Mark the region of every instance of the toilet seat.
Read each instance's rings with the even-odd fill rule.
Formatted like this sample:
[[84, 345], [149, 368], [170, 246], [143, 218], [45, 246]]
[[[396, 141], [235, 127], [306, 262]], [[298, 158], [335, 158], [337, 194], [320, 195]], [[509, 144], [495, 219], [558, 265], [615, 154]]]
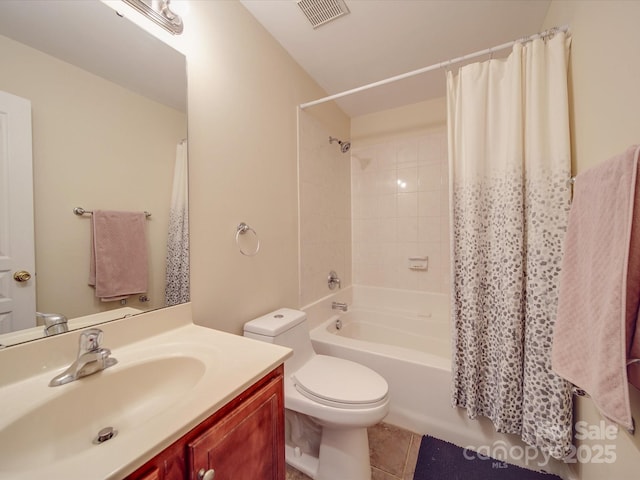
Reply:
[[386, 402], [388, 394], [388, 386], [386, 380], [376, 372], [360, 364], [343, 359], [322, 355], [315, 355], [291, 376], [296, 390], [304, 396], [320, 404], [341, 408], [354, 409], [375, 407]]

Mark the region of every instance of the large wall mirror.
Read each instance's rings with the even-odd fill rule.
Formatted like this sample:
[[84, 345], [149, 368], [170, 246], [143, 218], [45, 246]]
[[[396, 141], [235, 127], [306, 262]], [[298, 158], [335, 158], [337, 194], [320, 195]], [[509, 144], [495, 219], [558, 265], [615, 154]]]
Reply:
[[[119, 318], [126, 314], [160, 308], [165, 305], [165, 285], [167, 238], [177, 146], [187, 137], [186, 86], [186, 62], [184, 56], [98, 0], [70, 1], [30, 0], [3, 0], [0, 4], [0, 56], [2, 63], [0, 90], [31, 101], [33, 161], [36, 308], [38, 312], [62, 314], [70, 319], [92, 315], [104, 320]], [[149, 252], [149, 285], [147, 295], [129, 297], [125, 303], [100, 301], [88, 284], [91, 232], [90, 214], [77, 216], [72, 210], [76, 207], [93, 210], [147, 211], [151, 214], [145, 227]], [[14, 342], [0, 342], [6, 344], [29, 340], [25, 337]]]

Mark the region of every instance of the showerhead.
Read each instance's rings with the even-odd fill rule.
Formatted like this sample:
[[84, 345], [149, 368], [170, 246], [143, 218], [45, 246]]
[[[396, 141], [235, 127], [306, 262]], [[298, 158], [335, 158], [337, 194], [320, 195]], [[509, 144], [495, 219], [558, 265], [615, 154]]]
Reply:
[[352, 144], [348, 141], [344, 142], [334, 137], [330, 136], [329, 138], [329, 142], [331, 143], [336, 142], [340, 145], [342, 154], [343, 153], [347, 153], [350, 149]]

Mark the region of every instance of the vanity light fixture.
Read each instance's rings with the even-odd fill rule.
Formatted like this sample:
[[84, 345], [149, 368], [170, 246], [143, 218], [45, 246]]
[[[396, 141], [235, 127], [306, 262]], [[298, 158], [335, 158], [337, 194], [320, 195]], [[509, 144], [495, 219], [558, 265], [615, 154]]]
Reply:
[[183, 25], [182, 18], [170, 8], [170, 0], [122, 0], [168, 31], [172, 34], [181, 34], [183, 31]]

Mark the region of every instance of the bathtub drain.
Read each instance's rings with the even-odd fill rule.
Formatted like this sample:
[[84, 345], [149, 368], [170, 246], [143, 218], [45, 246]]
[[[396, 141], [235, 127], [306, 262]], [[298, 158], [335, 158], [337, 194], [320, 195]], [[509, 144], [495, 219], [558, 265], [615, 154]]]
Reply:
[[336, 330], [341, 330], [342, 328], [342, 321], [339, 319], [337, 319], [335, 323]]

